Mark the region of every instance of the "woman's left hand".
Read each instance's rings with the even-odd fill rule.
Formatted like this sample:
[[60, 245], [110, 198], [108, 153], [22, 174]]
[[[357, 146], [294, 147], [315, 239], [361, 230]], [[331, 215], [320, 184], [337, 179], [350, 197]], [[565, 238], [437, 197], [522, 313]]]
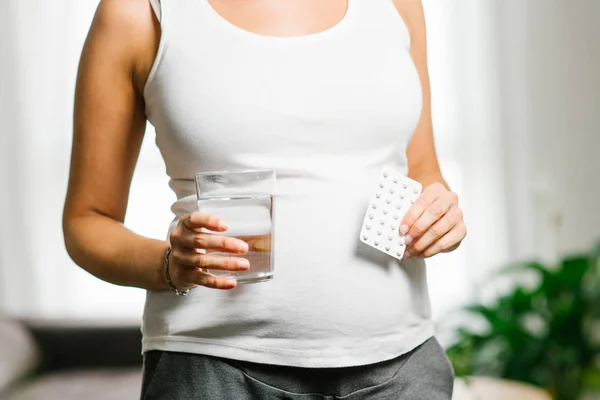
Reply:
[[458, 196], [444, 187], [441, 183], [433, 183], [425, 188], [422, 193], [408, 211], [400, 226], [401, 233], [406, 234], [405, 239], [407, 247], [403, 258], [424, 258], [431, 257], [439, 253], [452, 251], [458, 247], [466, 235], [466, 228], [463, 218], [463, 213], [458, 204]]

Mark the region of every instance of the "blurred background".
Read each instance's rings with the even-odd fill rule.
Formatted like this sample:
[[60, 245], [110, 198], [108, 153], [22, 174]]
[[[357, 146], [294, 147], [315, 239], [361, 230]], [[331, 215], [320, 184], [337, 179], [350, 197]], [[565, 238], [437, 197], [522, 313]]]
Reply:
[[[470, 235], [458, 251], [430, 259], [428, 270], [433, 311], [439, 334], [458, 375], [456, 399], [592, 399], [600, 386], [600, 303], [597, 268], [600, 233], [600, 35], [600, 0], [424, 0], [427, 21], [434, 127], [443, 174], [460, 197]], [[0, 391], [9, 399], [71, 399], [60, 390], [67, 375], [72, 398], [82, 398], [94, 384], [102, 388], [107, 379], [124, 381], [114, 393], [103, 392], [101, 399], [134, 398], [139, 378], [139, 326], [144, 300], [144, 291], [105, 284], [74, 265], [63, 246], [61, 216], [68, 176], [74, 84], [80, 52], [98, 0], [4, 0], [0, 1], [0, 277]], [[149, 126], [133, 182], [126, 225], [138, 233], [164, 239], [174, 197], [168, 189], [164, 164], [154, 144], [154, 130]]]

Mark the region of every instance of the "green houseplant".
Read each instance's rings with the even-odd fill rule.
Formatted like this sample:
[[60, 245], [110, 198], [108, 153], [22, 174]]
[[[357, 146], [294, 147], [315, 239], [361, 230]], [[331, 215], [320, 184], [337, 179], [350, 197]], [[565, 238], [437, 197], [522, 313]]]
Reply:
[[533, 285], [518, 284], [509, 292], [499, 297], [489, 305], [469, 305], [463, 311], [485, 321], [486, 329], [478, 331], [464, 327], [458, 329], [455, 344], [446, 349], [457, 376], [483, 375], [504, 378], [533, 384], [549, 390], [557, 400], [577, 400], [584, 389], [597, 389], [600, 385], [600, 369], [598, 363], [600, 355], [600, 287], [599, 265], [600, 245], [587, 253], [574, 255], [563, 258], [555, 265], [545, 265], [536, 261], [532, 261], [515, 264], [501, 270], [500, 274], [534, 273], [538, 278]]

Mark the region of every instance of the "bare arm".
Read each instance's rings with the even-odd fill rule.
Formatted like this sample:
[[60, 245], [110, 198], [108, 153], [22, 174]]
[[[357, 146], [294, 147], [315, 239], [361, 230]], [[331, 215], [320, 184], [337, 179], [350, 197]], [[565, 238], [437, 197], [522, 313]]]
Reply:
[[409, 246], [404, 257], [430, 257], [439, 253], [452, 251], [458, 247], [466, 235], [466, 228], [463, 218], [463, 214], [458, 204], [458, 196], [450, 190], [441, 173], [435, 149], [432, 124], [430, 83], [428, 71], [425, 17], [421, 0], [394, 0], [396, 6], [407, 25], [411, 38], [411, 55], [419, 74], [423, 93], [423, 108], [419, 123], [407, 148], [408, 168], [410, 177], [420, 182], [424, 188], [423, 192], [407, 213], [400, 227], [401, 232], [406, 235], [406, 242]]
[[137, 235], [123, 226], [131, 181], [146, 125], [142, 92], [157, 51], [160, 35], [160, 27], [147, 0], [103, 0], [97, 11], [82, 54], [77, 84], [75, 103], [74, 130], [70, 178], [63, 219], [65, 241], [68, 252], [75, 262], [93, 275], [110, 283], [153, 290], [168, 289], [162, 262], [169, 245], [173, 248], [170, 257], [170, 274], [174, 285], [183, 290], [200, 285], [218, 289], [233, 289], [237, 281], [223, 277], [216, 277], [204, 272], [202, 268], [232, 271], [248, 270], [249, 262], [241, 257], [214, 256], [206, 253], [211, 252], [242, 254], [248, 251], [248, 245], [241, 240], [205, 233], [203, 229], [218, 232], [227, 231], [225, 225], [217, 218], [195, 212], [182, 217], [168, 241], [154, 240]]
[[111, 283], [150, 289], [163, 289], [167, 287], [161, 274], [161, 257], [169, 246], [166, 242], [144, 238], [123, 227], [130, 185], [146, 125], [143, 100], [139, 93], [149, 69], [158, 44], [159, 27], [153, 21], [152, 13], [148, 0], [105, 0], [100, 3], [82, 53], [76, 88], [72, 153], [70, 177], [63, 218], [63, 225], [66, 247], [74, 261], [92, 274]]
[[449, 188], [442, 176], [435, 149], [432, 124], [430, 83], [428, 71], [425, 18], [421, 0], [394, 0], [397, 8], [408, 27], [411, 38], [411, 55], [419, 74], [422, 87], [423, 99], [423, 106], [420, 120], [407, 149], [409, 176], [426, 186], [435, 182], [440, 183]]

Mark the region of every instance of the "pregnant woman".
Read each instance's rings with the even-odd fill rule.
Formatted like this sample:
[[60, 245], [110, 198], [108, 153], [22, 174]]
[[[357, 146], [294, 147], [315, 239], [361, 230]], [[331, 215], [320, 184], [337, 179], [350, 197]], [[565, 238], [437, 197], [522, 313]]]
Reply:
[[[65, 241], [70, 255], [82, 268], [110, 283], [147, 289], [142, 331], [144, 359], [143, 399], [414, 399], [439, 400], [452, 398], [453, 372], [432, 328], [424, 259], [456, 249], [467, 234], [455, 193], [450, 192], [439, 170], [432, 134], [424, 16], [420, 0], [102, 0], [98, 9], [82, 53], [76, 92], [71, 174], [64, 214]], [[227, 221], [195, 212], [194, 173], [218, 170], [238, 171], [248, 169], [272, 169], [278, 172], [274, 280], [242, 286], [233, 279], [209, 275], [203, 269], [241, 271], [251, 268], [243, 257], [248, 244], [227, 235]], [[147, 121], [156, 127], [157, 139], [177, 201], [172, 207], [175, 217], [164, 241], [141, 237], [123, 226], [130, 184]], [[423, 185], [423, 191], [399, 227], [410, 246], [402, 262], [361, 243], [358, 234], [367, 205], [383, 166], [392, 166]]]

